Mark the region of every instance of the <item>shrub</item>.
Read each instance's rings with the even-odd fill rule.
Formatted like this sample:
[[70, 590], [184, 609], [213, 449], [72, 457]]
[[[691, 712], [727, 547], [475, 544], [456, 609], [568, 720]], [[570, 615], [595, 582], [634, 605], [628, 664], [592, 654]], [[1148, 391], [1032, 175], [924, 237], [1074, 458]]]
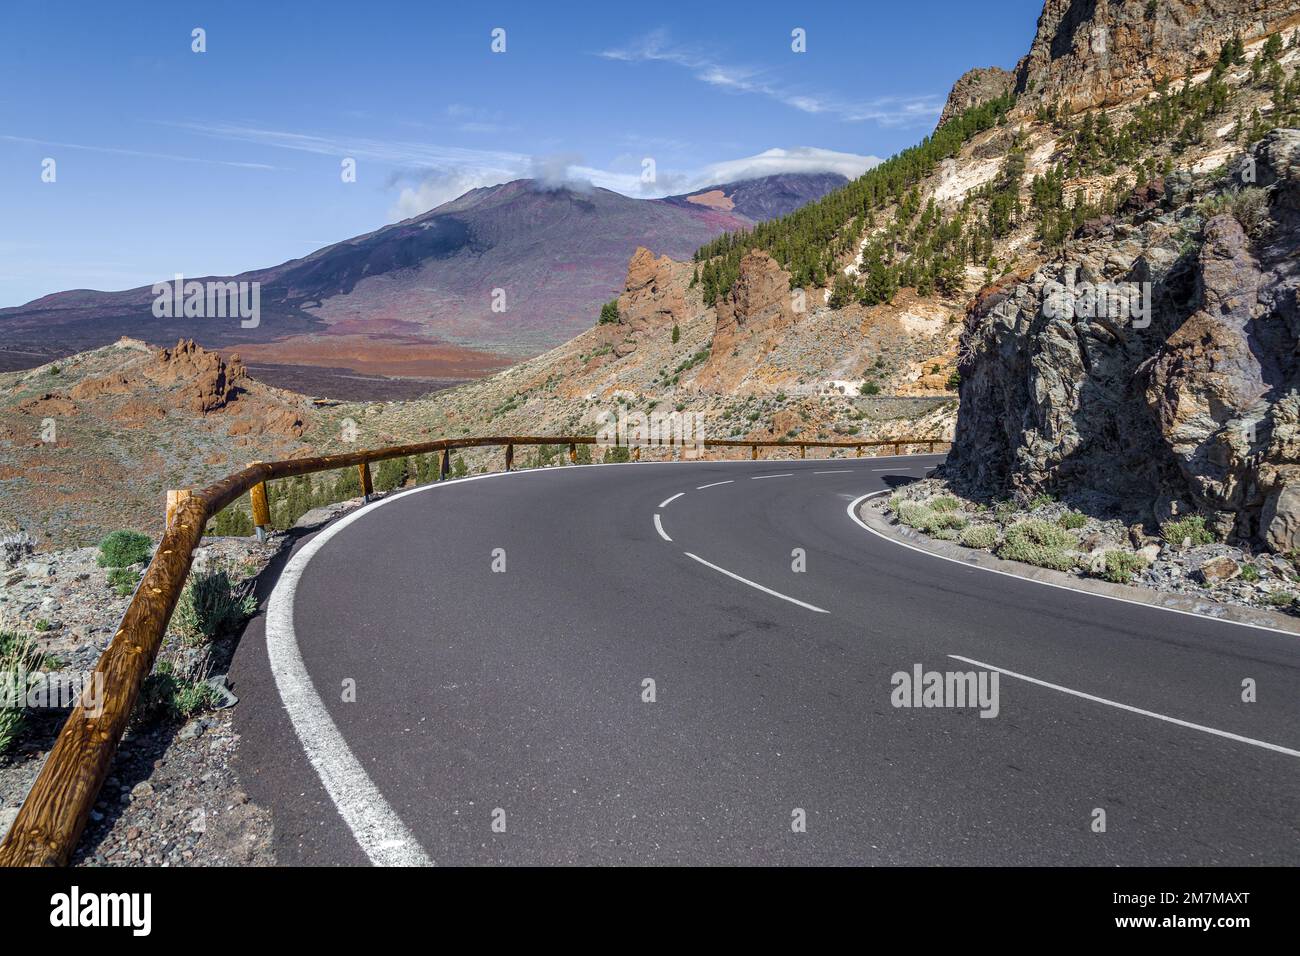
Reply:
[[873, 381], [866, 381], [860, 386], [859, 395], [872, 396], [879, 394], [881, 390], [879, 385]]
[[1231, 190], [1203, 199], [1199, 205], [1199, 210], [1206, 220], [1222, 214], [1230, 215], [1237, 220], [1245, 231], [1252, 236], [1257, 235], [1259, 228], [1266, 218], [1268, 210], [1268, 194], [1264, 189], [1257, 187], [1246, 187], [1239, 189]]
[[1081, 528], [1087, 524], [1087, 517], [1079, 512], [1071, 511], [1067, 511], [1057, 520], [1060, 527], [1070, 530]]
[[1280, 607], [1290, 606], [1295, 600], [1295, 595], [1287, 591], [1272, 591], [1265, 598], [1265, 602], [1271, 606]]
[[181, 595], [172, 618], [172, 625], [182, 642], [191, 646], [206, 643], [218, 636], [237, 627], [256, 611], [256, 602], [251, 594], [241, 593], [242, 589], [233, 586], [226, 569], [216, 568], [193, 575]]
[[1075, 543], [1073, 536], [1057, 525], [1038, 519], [1028, 519], [1014, 524], [1006, 529], [1004, 540], [997, 548], [996, 554], [1005, 559], [1019, 561], [1041, 567], [1063, 571], [1072, 569], [1075, 563], [1074, 558], [1065, 551]]
[[992, 549], [998, 542], [998, 527], [992, 524], [972, 524], [963, 529], [958, 538], [959, 543], [967, 547], [981, 549]]
[[909, 501], [899, 501], [895, 512], [902, 522], [926, 534], [935, 535], [940, 531], [961, 529], [966, 526], [967, 520], [961, 515], [951, 511], [938, 511], [925, 504]]
[[1261, 576], [1257, 567], [1252, 564], [1244, 564], [1241, 568], [1241, 572], [1240, 576], [1243, 581], [1250, 583], [1258, 581]]
[[125, 597], [132, 595], [141, 577], [140, 573], [131, 568], [113, 568], [108, 571], [107, 581], [117, 595]]
[[930, 499], [927, 503], [929, 507], [937, 511], [948, 512], [955, 511], [960, 508], [960, 502], [954, 495], [940, 495]]
[[1135, 574], [1145, 569], [1148, 565], [1146, 558], [1141, 555], [1126, 551], [1113, 550], [1105, 552], [1104, 567], [1100, 576], [1113, 583], [1129, 583]]
[[201, 680], [183, 676], [169, 660], [159, 660], [154, 671], [144, 681], [132, 720], [137, 725], [150, 722], [160, 717], [176, 720], [183, 720], [216, 704], [219, 700], [216, 691]]
[[98, 564], [102, 567], [126, 567], [147, 561], [151, 557], [152, 543], [148, 536], [135, 531], [119, 530], [111, 533], [102, 540], [99, 546]]
[[[0, 631], [0, 690], [6, 690], [10, 687], [21, 690], [17, 674], [38, 669], [42, 663], [42, 658], [31, 638], [17, 633]], [[0, 700], [0, 753], [8, 752], [20, 735], [24, 720], [24, 709], [21, 701]]]
[[1214, 540], [1213, 534], [1205, 527], [1205, 517], [1198, 515], [1194, 515], [1161, 524], [1161, 532], [1166, 541], [1175, 547], [1180, 548], [1185, 540], [1190, 540], [1190, 545], [1194, 547], [1200, 545], [1211, 544]]
[[618, 446], [606, 448], [602, 459], [603, 463], [621, 463], [630, 461], [630, 450], [625, 446]]

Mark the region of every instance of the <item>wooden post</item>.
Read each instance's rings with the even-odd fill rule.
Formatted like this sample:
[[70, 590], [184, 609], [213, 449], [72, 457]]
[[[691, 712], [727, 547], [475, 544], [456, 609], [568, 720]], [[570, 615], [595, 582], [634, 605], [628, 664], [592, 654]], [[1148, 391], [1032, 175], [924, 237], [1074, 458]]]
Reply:
[[935, 444], [932, 440], [927, 443], [927, 451], [932, 454], [934, 451], [934, 446]]
[[759, 448], [757, 445], [751, 445], [751, 460], [758, 460]]
[[632, 460], [638, 462], [641, 460], [641, 447], [639, 444], [633, 448]]
[[173, 522], [176, 512], [185, 501], [192, 497], [192, 492], [188, 489], [181, 489], [177, 490], [168, 490], [166, 496], [166, 510], [165, 527], [170, 528]]
[[569, 456], [570, 464], [577, 464], [577, 458], [576, 443], [569, 443]]
[[443, 448], [441, 454], [439, 476], [439, 480], [446, 480], [450, 473], [451, 468], [450, 461], [450, 448]]
[[863, 451], [863, 447], [860, 445], [856, 447], [856, 452], [855, 457], [862, 457]]
[[512, 470], [514, 457], [514, 448], [513, 444], [507, 444], [505, 456], [505, 470], [508, 472]]
[[[271, 525], [271, 520], [267, 490], [265, 482], [260, 482], [249, 489], [255, 533], [258, 541], [265, 541], [266, 537]], [[260, 464], [260, 462], [253, 462], [249, 464]]]
[[894, 444], [894, 455], [898, 457], [901, 453], [900, 448], [900, 443], [896, 442]]
[[806, 457], [806, 445], [802, 443], [800, 445], [800, 458], [803, 459]]
[[368, 462], [363, 462], [358, 465], [359, 478], [362, 494], [364, 500], [368, 501], [373, 493], [373, 486]]

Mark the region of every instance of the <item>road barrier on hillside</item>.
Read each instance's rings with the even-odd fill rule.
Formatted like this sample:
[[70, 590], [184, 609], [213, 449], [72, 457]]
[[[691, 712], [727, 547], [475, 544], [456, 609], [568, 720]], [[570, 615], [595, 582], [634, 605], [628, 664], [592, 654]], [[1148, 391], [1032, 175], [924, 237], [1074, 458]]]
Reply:
[[[522, 435], [439, 440], [329, 456], [255, 463], [203, 489], [168, 492], [165, 532], [111, 642], [96, 664], [95, 673], [102, 676], [103, 698], [99, 713], [86, 712], [79, 701], [68, 718], [0, 848], [0, 866], [65, 866], [74, 850], [103, 783], [145, 679], [151, 671], [208, 520], [248, 492], [260, 537], [270, 526], [266, 481], [350, 467], [359, 468], [361, 489], [368, 498], [372, 491], [369, 466], [374, 462], [440, 452], [440, 478], [448, 477], [452, 450], [504, 445], [506, 471], [513, 468], [515, 446], [567, 445], [570, 462], [576, 462], [578, 445], [595, 445], [600, 440], [591, 436], [522, 437]], [[788, 441], [710, 440], [674, 443], [671, 438], [629, 448], [638, 461], [642, 447], [671, 448], [748, 448], [756, 461], [761, 448], [799, 449], [801, 459], [809, 448], [853, 449], [858, 457], [868, 448], [892, 447], [897, 455], [905, 448], [925, 446], [929, 452], [949, 440], [907, 438], [865, 441]]]

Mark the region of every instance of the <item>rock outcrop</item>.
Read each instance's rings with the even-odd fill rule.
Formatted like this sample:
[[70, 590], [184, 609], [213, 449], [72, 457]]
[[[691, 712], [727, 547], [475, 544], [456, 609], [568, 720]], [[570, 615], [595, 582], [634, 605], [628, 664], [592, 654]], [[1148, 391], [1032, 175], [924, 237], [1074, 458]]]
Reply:
[[[1084, 507], [1152, 522], [1193, 510], [1202, 512], [1220, 535], [1278, 550], [1300, 547], [1300, 314], [1295, 256], [1300, 244], [1300, 130], [1276, 130], [1253, 148], [1246, 175], [1216, 194], [1220, 202], [1200, 205], [1186, 173], [1169, 179], [1161, 206], [1137, 201], [1131, 214], [1067, 248], [1065, 259], [982, 292], [970, 310], [962, 340], [961, 405], [955, 446], [944, 471], [974, 493], [990, 496], [1047, 491], [1069, 496]], [[1075, 282], [1139, 293], [1148, 282], [1150, 311], [1101, 308], [1080, 295], [1073, 303], [1061, 298], [1061, 288]], [[1187, 235], [1199, 236], [1199, 245], [1185, 247]]]
[[1237, 34], [1245, 43], [1300, 22], [1300, 0], [1159, 0], [1046, 0], [1030, 51], [1017, 65], [1014, 88], [1029, 102], [1059, 102], [1074, 110], [1123, 103], [1152, 89], [1158, 82], [1180, 80], [1189, 68], [1195, 72], [1213, 66], [1223, 44]]
[[937, 124], [941, 126], [951, 118], [965, 110], [997, 98], [1011, 91], [1014, 85], [1015, 75], [997, 66], [986, 68], [977, 68], [969, 70], [958, 79], [951, 90]]
[[731, 290], [718, 301], [716, 325], [709, 358], [697, 381], [702, 388], [735, 389], [746, 374], [760, 364], [761, 357], [771, 351], [785, 334], [806, 312], [796, 308], [796, 295], [790, 288], [790, 274], [765, 252], [754, 249], [741, 258], [738, 277]]

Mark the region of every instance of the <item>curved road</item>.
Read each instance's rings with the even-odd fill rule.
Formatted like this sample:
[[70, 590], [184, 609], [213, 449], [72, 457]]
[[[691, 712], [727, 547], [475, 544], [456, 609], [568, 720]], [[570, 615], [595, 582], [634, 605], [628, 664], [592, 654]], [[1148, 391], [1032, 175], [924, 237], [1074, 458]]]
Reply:
[[[319, 863], [1295, 864], [1300, 861], [1300, 638], [1036, 584], [938, 559], [870, 534], [849, 516], [855, 499], [921, 475], [940, 459], [911, 457], [780, 462], [722, 462], [555, 468], [451, 482], [388, 498], [335, 523], [297, 546], [235, 659], [241, 777], [254, 800], [273, 809], [282, 862]], [[895, 708], [892, 674], [922, 670], [999, 672], [996, 717], [975, 707]], [[1256, 703], [1241, 701], [1245, 678], [1258, 687]]]

